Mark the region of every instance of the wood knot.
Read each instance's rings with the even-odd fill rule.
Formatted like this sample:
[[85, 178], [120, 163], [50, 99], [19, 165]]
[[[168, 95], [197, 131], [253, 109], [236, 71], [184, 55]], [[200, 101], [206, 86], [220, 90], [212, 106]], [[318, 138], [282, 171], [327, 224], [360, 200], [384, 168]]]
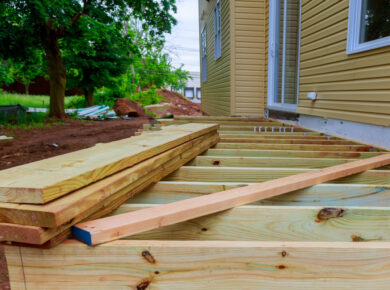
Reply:
[[282, 251], [281, 253], [282, 257], [286, 257], [287, 256], [287, 252], [286, 251]]
[[351, 234], [351, 238], [352, 242], [362, 242], [366, 240], [361, 237], [353, 234], [352, 236]]
[[324, 208], [320, 210], [317, 215], [317, 219], [316, 222], [320, 222], [328, 220], [334, 218], [343, 217], [345, 210], [341, 208]]
[[220, 161], [219, 160], [215, 160], [211, 163], [215, 166], [219, 166], [220, 165]]
[[150, 263], [153, 264], [157, 263], [156, 262], [156, 261], [152, 255], [149, 251], [146, 250], [142, 252], [142, 257]]
[[202, 231], [207, 231], [209, 229], [205, 228], [202, 228]]
[[136, 289], [139, 290], [144, 290], [150, 285], [150, 281], [146, 281], [142, 282], [136, 286]]
[[276, 268], [282, 270], [288, 268], [284, 265], [277, 265]]

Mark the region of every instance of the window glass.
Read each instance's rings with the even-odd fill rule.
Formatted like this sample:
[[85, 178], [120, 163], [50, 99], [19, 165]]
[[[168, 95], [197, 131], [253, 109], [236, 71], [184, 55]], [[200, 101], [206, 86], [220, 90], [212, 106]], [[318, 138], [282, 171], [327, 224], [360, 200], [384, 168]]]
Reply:
[[186, 89], [185, 87], [184, 93], [185, 97], [190, 98], [188, 99], [193, 99], [194, 97], [194, 88], [192, 87], [187, 87]]
[[360, 43], [362, 43], [390, 36], [390, 0], [362, 0], [362, 15], [360, 39]]
[[206, 82], [207, 80], [207, 51], [206, 46], [207, 44], [206, 39], [207, 41], [206, 32], [206, 27], [204, 27], [201, 34], [201, 59], [202, 65], [201, 63], [202, 69], [202, 82]]

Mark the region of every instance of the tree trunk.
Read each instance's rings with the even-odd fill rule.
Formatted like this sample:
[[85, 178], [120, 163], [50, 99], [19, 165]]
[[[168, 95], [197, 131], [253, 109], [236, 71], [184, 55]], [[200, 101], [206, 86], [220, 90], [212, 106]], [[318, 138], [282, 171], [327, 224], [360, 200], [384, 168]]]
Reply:
[[94, 89], [84, 89], [85, 101], [88, 106], [93, 106], [94, 104]]
[[26, 95], [29, 95], [29, 90], [30, 82], [28, 82], [24, 84], [25, 86], [25, 91]]
[[42, 43], [45, 50], [46, 55], [48, 63], [49, 70], [50, 86], [50, 106], [49, 115], [50, 117], [65, 118], [66, 116], [64, 108], [65, 95], [66, 81], [66, 75], [65, 68], [63, 64], [62, 58], [58, 43], [58, 38], [59, 38], [57, 30], [51, 25], [50, 20], [42, 26], [41, 37]]

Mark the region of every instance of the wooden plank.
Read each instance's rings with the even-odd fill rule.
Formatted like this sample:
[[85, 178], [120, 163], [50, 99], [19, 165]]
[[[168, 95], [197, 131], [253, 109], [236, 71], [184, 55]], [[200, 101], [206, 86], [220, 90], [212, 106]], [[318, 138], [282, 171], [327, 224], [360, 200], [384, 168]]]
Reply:
[[206, 156], [219, 156], [242, 157], [276, 157], [299, 158], [352, 158], [356, 159], [365, 158], [376, 156], [384, 153], [379, 152], [367, 152], [345, 151], [310, 151], [290, 150], [286, 151], [280, 150], [237, 149], [221, 149], [214, 147], [206, 151], [203, 155]]
[[228, 134], [235, 134], [255, 136], [323, 136], [327, 135], [322, 133], [316, 132], [280, 132], [276, 131], [274, 132], [270, 131], [264, 132], [264, 128], [263, 131], [259, 132], [258, 131], [254, 132], [254, 130], [250, 131], [242, 131], [238, 130], [230, 131], [221, 131], [220, 133], [221, 135]]
[[174, 120], [187, 120], [198, 121], [202, 120], [207, 121], [229, 121], [248, 122], [273, 122], [273, 120], [271, 119], [262, 118], [250, 117], [235, 117], [215, 116], [175, 116]]
[[227, 134], [224, 132], [220, 132], [220, 137], [223, 138], [238, 138], [259, 139], [275, 139], [273, 140], [288, 139], [309, 140], [341, 140], [341, 138], [325, 135], [319, 136], [321, 135], [310, 135], [306, 136], [300, 135], [269, 135], [263, 132], [260, 135], [258, 132], [254, 132], [250, 134]]
[[[201, 217], [134, 235], [128, 238], [134, 240], [192, 240], [265, 241], [358, 241], [390, 241], [390, 229], [388, 225], [390, 221], [390, 207], [343, 207], [287, 206], [269, 206], [249, 205], [234, 208], [221, 212]], [[157, 208], [159, 204], [125, 204], [109, 215], [113, 216], [133, 212], [149, 208]]]
[[[189, 161], [214, 143], [218, 141], [218, 138], [214, 138], [190, 149], [167, 162], [152, 172], [135, 181], [131, 188], [125, 188], [116, 193], [94, 207], [80, 214], [68, 223], [56, 228], [45, 228], [39, 227], [18, 225], [6, 223], [0, 223], [0, 231], [1, 235], [0, 240], [6, 242], [12, 242], [36, 245], [42, 245], [46, 243], [51, 239], [58, 240], [58, 236], [65, 237], [64, 232], [68, 232], [70, 234], [69, 228], [76, 223], [85, 220], [99, 218], [111, 212], [137, 193], [141, 191], [151, 184], [157, 182], [170, 173]], [[48, 244], [56, 244], [50, 242]]]
[[[255, 205], [314, 206], [341, 207], [351, 206], [382, 207], [390, 207], [390, 186], [354, 184], [320, 184], [314, 186], [302, 189], [289, 193], [267, 199], [254, 202]], [[135, 196], [127, 202], [129, 203], [148, 204], [157, 204], [168, 203], [212, 193], [245, 186], [252, 185], [253, 183], [215, 182], [196, 182], [174, 181], [160, 181], [144, 190], [141, 194]]]
[[220, 149], [246, 149], [269, 150], [295, 150], [318, 151], [353, 151], [362, 152], [375, 151], [379, 151], [379, 149], [375, 149], [373, 146], [367, 145], [332, 145], [300, 144], [268, 144], [246, 143], [218, 143], [215, 148]]
[[4, 203], [0, 203], [0, 222], [51, 228], [57, 227], [68, 222], [82, 213], [95, 207], [95, 208], [104, 203], [106, 199], [125, 188], [127, 192], [133, 188], [137, 187], [136, 181], [157, 169], [158, 167], [163, 166], [169, 161], [182, 154], [193, 147], [200, 146], [212, 138], [217, 138], [217, 133], [215, 131], [206, 134], [144, 161], [122, 171], [97, 182], [44, 205]]
[[336, 287], [342, 289], [387, 289], [390, 282], [390, 242], [380, 242], [359, 243], [355, 242], [317, 242], [207, 241], [137, 241], [121, 240], [95, 247], [89, 247], [73, 240], [68, 240], [54, 249], [46, 250], [6, 246], [5, 250], [12, 289], [36, 289], [145, 289], [176, 289], [184, 287], [188, 289], [274, 289], [328, 289]]
[[5, 202], [36, 203], [41, 204], [62, 196], [72, 191], [92, 183], [144, 160], [166, 151], [185, 142], [217, 129], [217, 125], [203, 124], [188, 124], [173, 128], [166, 128], [161, 131], [104, 144], [99, 144], [93, 147], [20, 166], [0, 171], [0, 201]]
[[[191, 166], [199, 166], [222, 167], [256, 167], [279, 168], [304, 168], [313, 169], [322, 168], [345, 163], [356, 160], [357, 159], [345, 159], [337, 158], [333, 159], [327, 158], [291, 158], [269, 157], [237, 157], [215, 156], [199, 156], [186, 165]], [[382, 169], [390, 170], [390, 166], [385, 166], [377, 169]]]
[[218, 212], [241, 205], [268, 198], [311, 186], [345, 177], [365, 171], [374, 168], [384, 166], [390, 164], [390, 154], [370, 158], [330, 167], [323, 169], [310, 171], [249, 186], [229, 190], [158, 206], [154, 208], [141, 210], [134, 212], [100, 219], [82, 223], [72, 227], [72, 232], [74, 236], [90, 245], [95, 245], [158, 228], [199, 217]]
[[[319, 169], [282, 168], [262, 168], [240, 167], [220, 167], [216, 168], [212, 167], [190, 166], [184, 166], [165, 178], [168, 181], [194, 181], [207, 182], [211, 181], [220, 182], [262, 182], [306, 172], [314, 172]], [[371, 184], [382, 184], [380, 185], [390, 184], [390, 170], [370, 170], [359, 174], [331, 181], [331, 183], [348, 183]], [[349, 163], [345, 163], [340, 165], [345, 165]]]
[[329, 145], [353, 145], [357, 143], [346, 140], [311, 140], [307, 138], [303, 139], [274, 139], [266, 138], [268, 139], [258, 138], [231, 138], [223, 136], [221, 136], [221, 143], [243, 143], [272, 144], [306, 144]]

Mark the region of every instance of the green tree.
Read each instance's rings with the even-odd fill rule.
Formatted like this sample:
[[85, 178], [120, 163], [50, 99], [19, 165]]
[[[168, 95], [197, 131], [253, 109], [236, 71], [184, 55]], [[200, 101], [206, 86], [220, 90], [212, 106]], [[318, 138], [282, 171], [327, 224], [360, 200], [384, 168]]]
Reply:
[[170, 12], [176, 12], [175, 0], [59, 0], [55, 1], [45, 0], [1, 0], [0, 5], [0, 58], [6, 59], [13, 58], [23, 58], [30, 49], [35, 48], [44, 50], [46, 57], [50, 82], [50, 116], [65, 117], [64, 102], [66, 83], [66, 72], [63, 60], [61, 48], [65, 41], [72, 41], [67, 37], [75, 37], [74, 33], [70, 33], [75, 29], [79, 29], [83, 32], [76, 36], [76, 39], [88, 38], [90, 34], [97, 26], [83, 26], [84, 21], [78, 21], [82, 18], [87, 18], [94, 22], [104, 25], [114, 25], [124, 23], [131, 16], [142, 21], [142, 26], [150, 30], [151, 34], [160, 35], [171, 30], [172, 25], [176, 23]]
[[[129, 66], [130, 61], [128, 54], [131, 47], [127, 45], [127, 41], [122, 36], [120, 27], [113, 25], [103, 25], [90, 19], [82, 19], [82, 26], [94, 26], [95, 28], [89, 34], [89, 38], [78, 39], [72, 37], [75, 41], [68, 42], [64, 45], [67, 49], [64, 49], [64, 61], [67, 72], [68, 80], [67, 84], [68, 88], [82, 88], [85, 96], [85, 101], [88, 106], [94, 105], [94, 90], [103, 86], [110, 87], [115, 86], [116, 78], [125, 73]], [[72, 32], [76, 35], [83, 32], [76, 29]]]

